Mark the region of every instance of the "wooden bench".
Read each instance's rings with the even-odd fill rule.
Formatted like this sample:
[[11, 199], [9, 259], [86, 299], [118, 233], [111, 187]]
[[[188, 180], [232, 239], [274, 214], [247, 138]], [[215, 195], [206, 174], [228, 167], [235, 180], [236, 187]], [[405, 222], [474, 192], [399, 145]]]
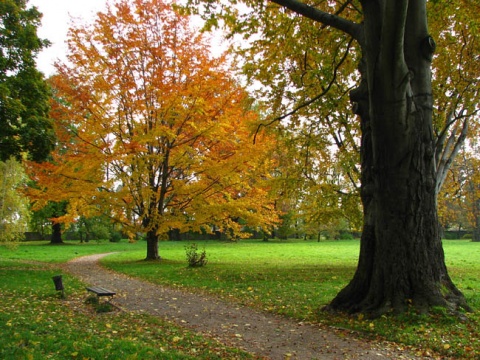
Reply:
[[91, 287], [86, 287], [86, 290], [95, 294], [99, 297], [105, 296], [110, 297], [109, 302], [112, 300], [114, 295], [116, 295], [116, 292], [111, 291], [102, 287], [97, 286], [93, 286]]

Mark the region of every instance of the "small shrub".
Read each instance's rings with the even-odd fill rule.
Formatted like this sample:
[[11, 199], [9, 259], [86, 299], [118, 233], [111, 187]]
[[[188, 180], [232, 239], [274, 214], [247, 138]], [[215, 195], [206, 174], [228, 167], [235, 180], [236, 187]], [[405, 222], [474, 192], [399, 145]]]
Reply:
[[462, 236], [462, 239], [467, 240], [472, 240], [473, 238], [473, 234], [469, 233], [465, 234]]
[[92, 230], [90, 236], [91, 234], [92, 238], [97, 240], [97, 241], [101, 239], [109, 239], [110, 235], [110, 231], [109, 226], [101, 223], [97, 223], [92, 226]]
[[201, 267], [206, 265], [207, 263], [207, 257], [205, 249], [201, 252], [199, 252], [198, 247], [194, 242], [193, 244], [186, 246], [185, 246], [187, 262], [189, 267]]
[[354, 240], [354, 237], [352, 233], [348, 232], [340, 232], [339, 237], [340, 240]]
[[110, 234], [110, 236], [109, 241], [115, 243], [116, 243], [120, 242], [122, 238], [122, 234], [119, 232], [114, 232]]

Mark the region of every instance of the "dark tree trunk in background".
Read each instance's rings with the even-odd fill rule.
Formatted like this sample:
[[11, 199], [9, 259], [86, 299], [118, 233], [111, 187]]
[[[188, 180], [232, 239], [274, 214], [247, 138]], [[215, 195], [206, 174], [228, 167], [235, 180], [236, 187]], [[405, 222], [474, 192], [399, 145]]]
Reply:
[[[480, 242], [480, 229], [477, 224], [477, 227], [474, 229], [473, 234], [472, 241], [475, 242]], [[478, 219], [477, 222], [477, 223], [480, 222]]]
[[63, 242], [62, 237], [62, 233], [61, 224], [59, 223], [54, 223], [56, 222], [52, 223], [52, 229], [51, 244], [62, 244]]
[[182, 239], [182, 235], [179, 229], [177, 228], [173, 228], [175, 229], [171, 229], [168, 234], [169, 240], [174, 241], [181, 241]]

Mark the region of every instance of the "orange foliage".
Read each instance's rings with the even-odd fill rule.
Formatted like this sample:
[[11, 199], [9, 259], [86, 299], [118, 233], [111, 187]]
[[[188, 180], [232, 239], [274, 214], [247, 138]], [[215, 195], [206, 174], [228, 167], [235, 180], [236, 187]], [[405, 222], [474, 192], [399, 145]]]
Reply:
[[30, 174], [39, 186], [29, 192], [39, 208], [49, 200], [69, 200], [70, 206], [65, 221], [70, 221], [80, 214], [88, 216], [107, 209], [115, 220], [124, 224], [132, 234], [140, 231], [164, 234], [171, 229], [188, 230], [212, 225], [238, 233], [240, 218], [252, 226], [267, 226], [277, 220], [269, 190], [269, 174], [274, 164], [269, 156], [274, 140], [265, 134], [253, 145], [251, 130], [259, 115], [250, 109], [251, 100], [230, 74], [224, 57], [212, 58], [202, 35], [191, 28], [188, 17], [178, 15], [162, 0], [123, 0], [101, 13], [92, 26], [78, 26], [71, 29], [69, 40], [70, 53], [67, 64], [57, 64], [58, 75], [51, 79], [55, 94], [51, 115], [55, 120], [59, 144], [49, 163], [29, 164]]

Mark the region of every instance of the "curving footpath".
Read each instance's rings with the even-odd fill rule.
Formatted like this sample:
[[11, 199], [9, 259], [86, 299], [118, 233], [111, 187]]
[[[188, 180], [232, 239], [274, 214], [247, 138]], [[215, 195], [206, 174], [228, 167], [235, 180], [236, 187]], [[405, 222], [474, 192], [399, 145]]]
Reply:
[[99, 265], [98, 260], [111, 253], [76, 258], [65, 265], [66, 270], [89, 285], [102, 286], [116, 292], [114, 303], [126, 311], [140, 312], [162, 317], [175, 322], [179, 325], [215, 338], [228, 345], [243, 349], [260, 357], [273, 360], [296, 359], [304, 360], [315, 359], [337, 360], [354, 359], [417, 359], [412, 354], [397, 350], [393, 344], [372, 342], [337, 335], [334, 330], [313, 325], [301, 323], [290, 319], [225, 302], [215, 298], [160, 286], [108, 270]]

